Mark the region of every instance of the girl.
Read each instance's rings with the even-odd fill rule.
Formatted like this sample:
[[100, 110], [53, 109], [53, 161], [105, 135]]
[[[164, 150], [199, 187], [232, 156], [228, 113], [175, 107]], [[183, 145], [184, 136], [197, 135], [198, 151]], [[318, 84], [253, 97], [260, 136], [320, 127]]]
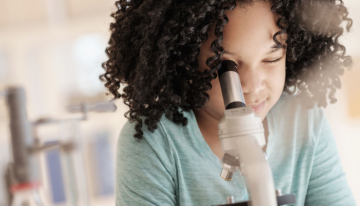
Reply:
[[[122, 98], [129, 109], [125, 114], [128, 120], [120, 132], [117, 148], [117, 182], [116, 205], [210, 205], [223, 203], [227, 196], [234, 196], [236, 201], [243, 201], [249, 198], [243, 176], [238, 173], [234, 174], [233, 180], [228, 182], [220, 178], [222, 152], [217, 127], [225, 109], [217, 73], [222, 60], [232, 60], [237, 64], [246, 103], [263, 121], [267, 143], [263, 149], [267, 154], [276, 189], [281, 189], [284, 194], [293, 193], [296, 197], [296, 205], [356, 205], [342, 168], [332, 132], [321, 107], [326, 107], [328, 100], [332, 103], [336, 102], [334, 96], [336, 89], [340, 88], [339, 76], [351, 63], [351, 58], [345, 55], [345, 48], [338, 40], [344, 30], [340, 25], [345, 22], [346, 30], [350, 29], [352, 22], [342, 1], [328, 0], [175, 0], [121, 0], [116, 3], [118, 10], [111, 15], [116, 21], [110, 25], [111, 37], [106, 51], [109, 58], [103, 65], [105, 72], [101, 77], [109, 91], [117, 98]], [[123, 93], [119, 94], [120, 84], [124, 84]]]

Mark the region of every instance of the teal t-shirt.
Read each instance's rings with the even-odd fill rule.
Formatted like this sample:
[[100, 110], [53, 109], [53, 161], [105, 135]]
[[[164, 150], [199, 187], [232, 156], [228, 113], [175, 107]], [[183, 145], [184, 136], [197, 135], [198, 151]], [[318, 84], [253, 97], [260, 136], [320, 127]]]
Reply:
[[[188, 124], [184, 126], [175, 124], [163, 115], [154, 133], [149, 132], [144, 124], [143, 130], [144, 138], [138, 142], [133, 136], [135, 132], [134, 123], [126, 122], [121, 131], [118, 141], [117, 149], [116, 194], [116, 206], [155, 205], [180, 205], [194, 205], [198, 206], [213, 205], [225, 203], [228, 196], [234, 196], [235, 201], [249, 200], [244, 178], [239, 172], [235, 173], [232, 181], [225, 181], [219, 176], [222, 169], [220, 160], [212, 151], [204, 139], [197, 124], [194, 112], [183, 112], [188, 119]], [[336, 145], [331, 129], [322, 109], [317, 107], [309, 110], [302, 106], [296, 97], [284, 93], [267, 115], [269, 132], [267, 150], [268, 162], [273, 174], [275, 189], [281, 189], [283, 194], [296, 194], [296, 206], [310, 205], [315, 206], [352, 206], [356, 205], [353, 195], [349, 187], [341, 165]]]

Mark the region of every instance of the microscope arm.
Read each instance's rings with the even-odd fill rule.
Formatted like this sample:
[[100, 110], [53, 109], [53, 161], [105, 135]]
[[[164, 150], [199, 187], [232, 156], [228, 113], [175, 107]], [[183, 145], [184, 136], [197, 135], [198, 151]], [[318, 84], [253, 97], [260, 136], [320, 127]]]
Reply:
[[250, 200], [253, 206], [277, 206], [276, 198], [275, 189], [273, 181], [272, 173], [266, 160], [262, 150], [255, 136], [251, 135], [246, 135], [248, 136], [235, 137], [223, 139], [222, 140], [223, 147], [227, 148], [228, 154], [234, 157], [238, 157], [239, 164], [241, 169], [241, 173], [245, 178]]

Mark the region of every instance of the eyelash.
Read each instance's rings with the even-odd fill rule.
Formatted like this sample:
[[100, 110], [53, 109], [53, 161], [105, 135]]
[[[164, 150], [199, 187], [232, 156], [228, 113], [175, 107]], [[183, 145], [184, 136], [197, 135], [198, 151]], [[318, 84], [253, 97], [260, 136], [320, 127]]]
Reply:
[[[281, 60], [283, 58], [281, 57], [277, 59], [272, 61], [263, 61], [268, 64], [272, 64], [277, 62]], [[223, 60], [222, 58], [221, 60]]]
[[272, 61], [264, 61], [265, 63], [272, 64], [277, 62], [281, 60], [282, 57], [281, 57], [277, 59]]

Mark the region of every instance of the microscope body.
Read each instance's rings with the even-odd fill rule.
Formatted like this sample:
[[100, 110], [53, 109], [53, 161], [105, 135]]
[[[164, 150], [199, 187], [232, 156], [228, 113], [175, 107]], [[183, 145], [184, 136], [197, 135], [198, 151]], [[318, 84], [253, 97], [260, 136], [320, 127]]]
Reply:
[[244, 176], [245, 176], [247, 188], [250, 195], [252, 206], [263, 206], [261, 205], [273, 206], [277, 205], [275, 190], [272, 173], [267, 162], [266, 157], [261, 148], [266, 144], [262, 122], [260, 117], [253, 113], [251, 107], [240, 107], [238, 108], [229, 109], [224, 111], [224, 115], [218, 126], [219, 130], [219, 136], [221, 143], [222, 150], [226, 153], [223, 159], [223, 170], [220, 176], [226, 180], [231, 180], [232, 173], [238, 171]]
[[254, 113], [251, 106], [246, 106], [245, 100], [236, 63], [230, 60], [224, 60], [221, 64], [221, 68], [217, 71], [218, 74], [225, 107], [224, 114], [218, 125], [218, 131], [222, 149], [225, 153], [222, 163], [222, 171], [220, 176], [227, 181], [231, 180], [233, 173], [239, 171], [245, 177], [246, 185], [250, 198], [249, 202], [235, 203], [232, 196], [228, 197], [228, 204], [222, 206], [236, 205], [243, 204], [255, 206], [274, 206], [295, 203], [295, 197], [293, 194], [287, 195], [282, 195], [280, 190], [275, 190], [272, 173], [268, 163], [266, 154], [262, 150], [266, 143], [264, 134], [264, 130], [261, 118]]

